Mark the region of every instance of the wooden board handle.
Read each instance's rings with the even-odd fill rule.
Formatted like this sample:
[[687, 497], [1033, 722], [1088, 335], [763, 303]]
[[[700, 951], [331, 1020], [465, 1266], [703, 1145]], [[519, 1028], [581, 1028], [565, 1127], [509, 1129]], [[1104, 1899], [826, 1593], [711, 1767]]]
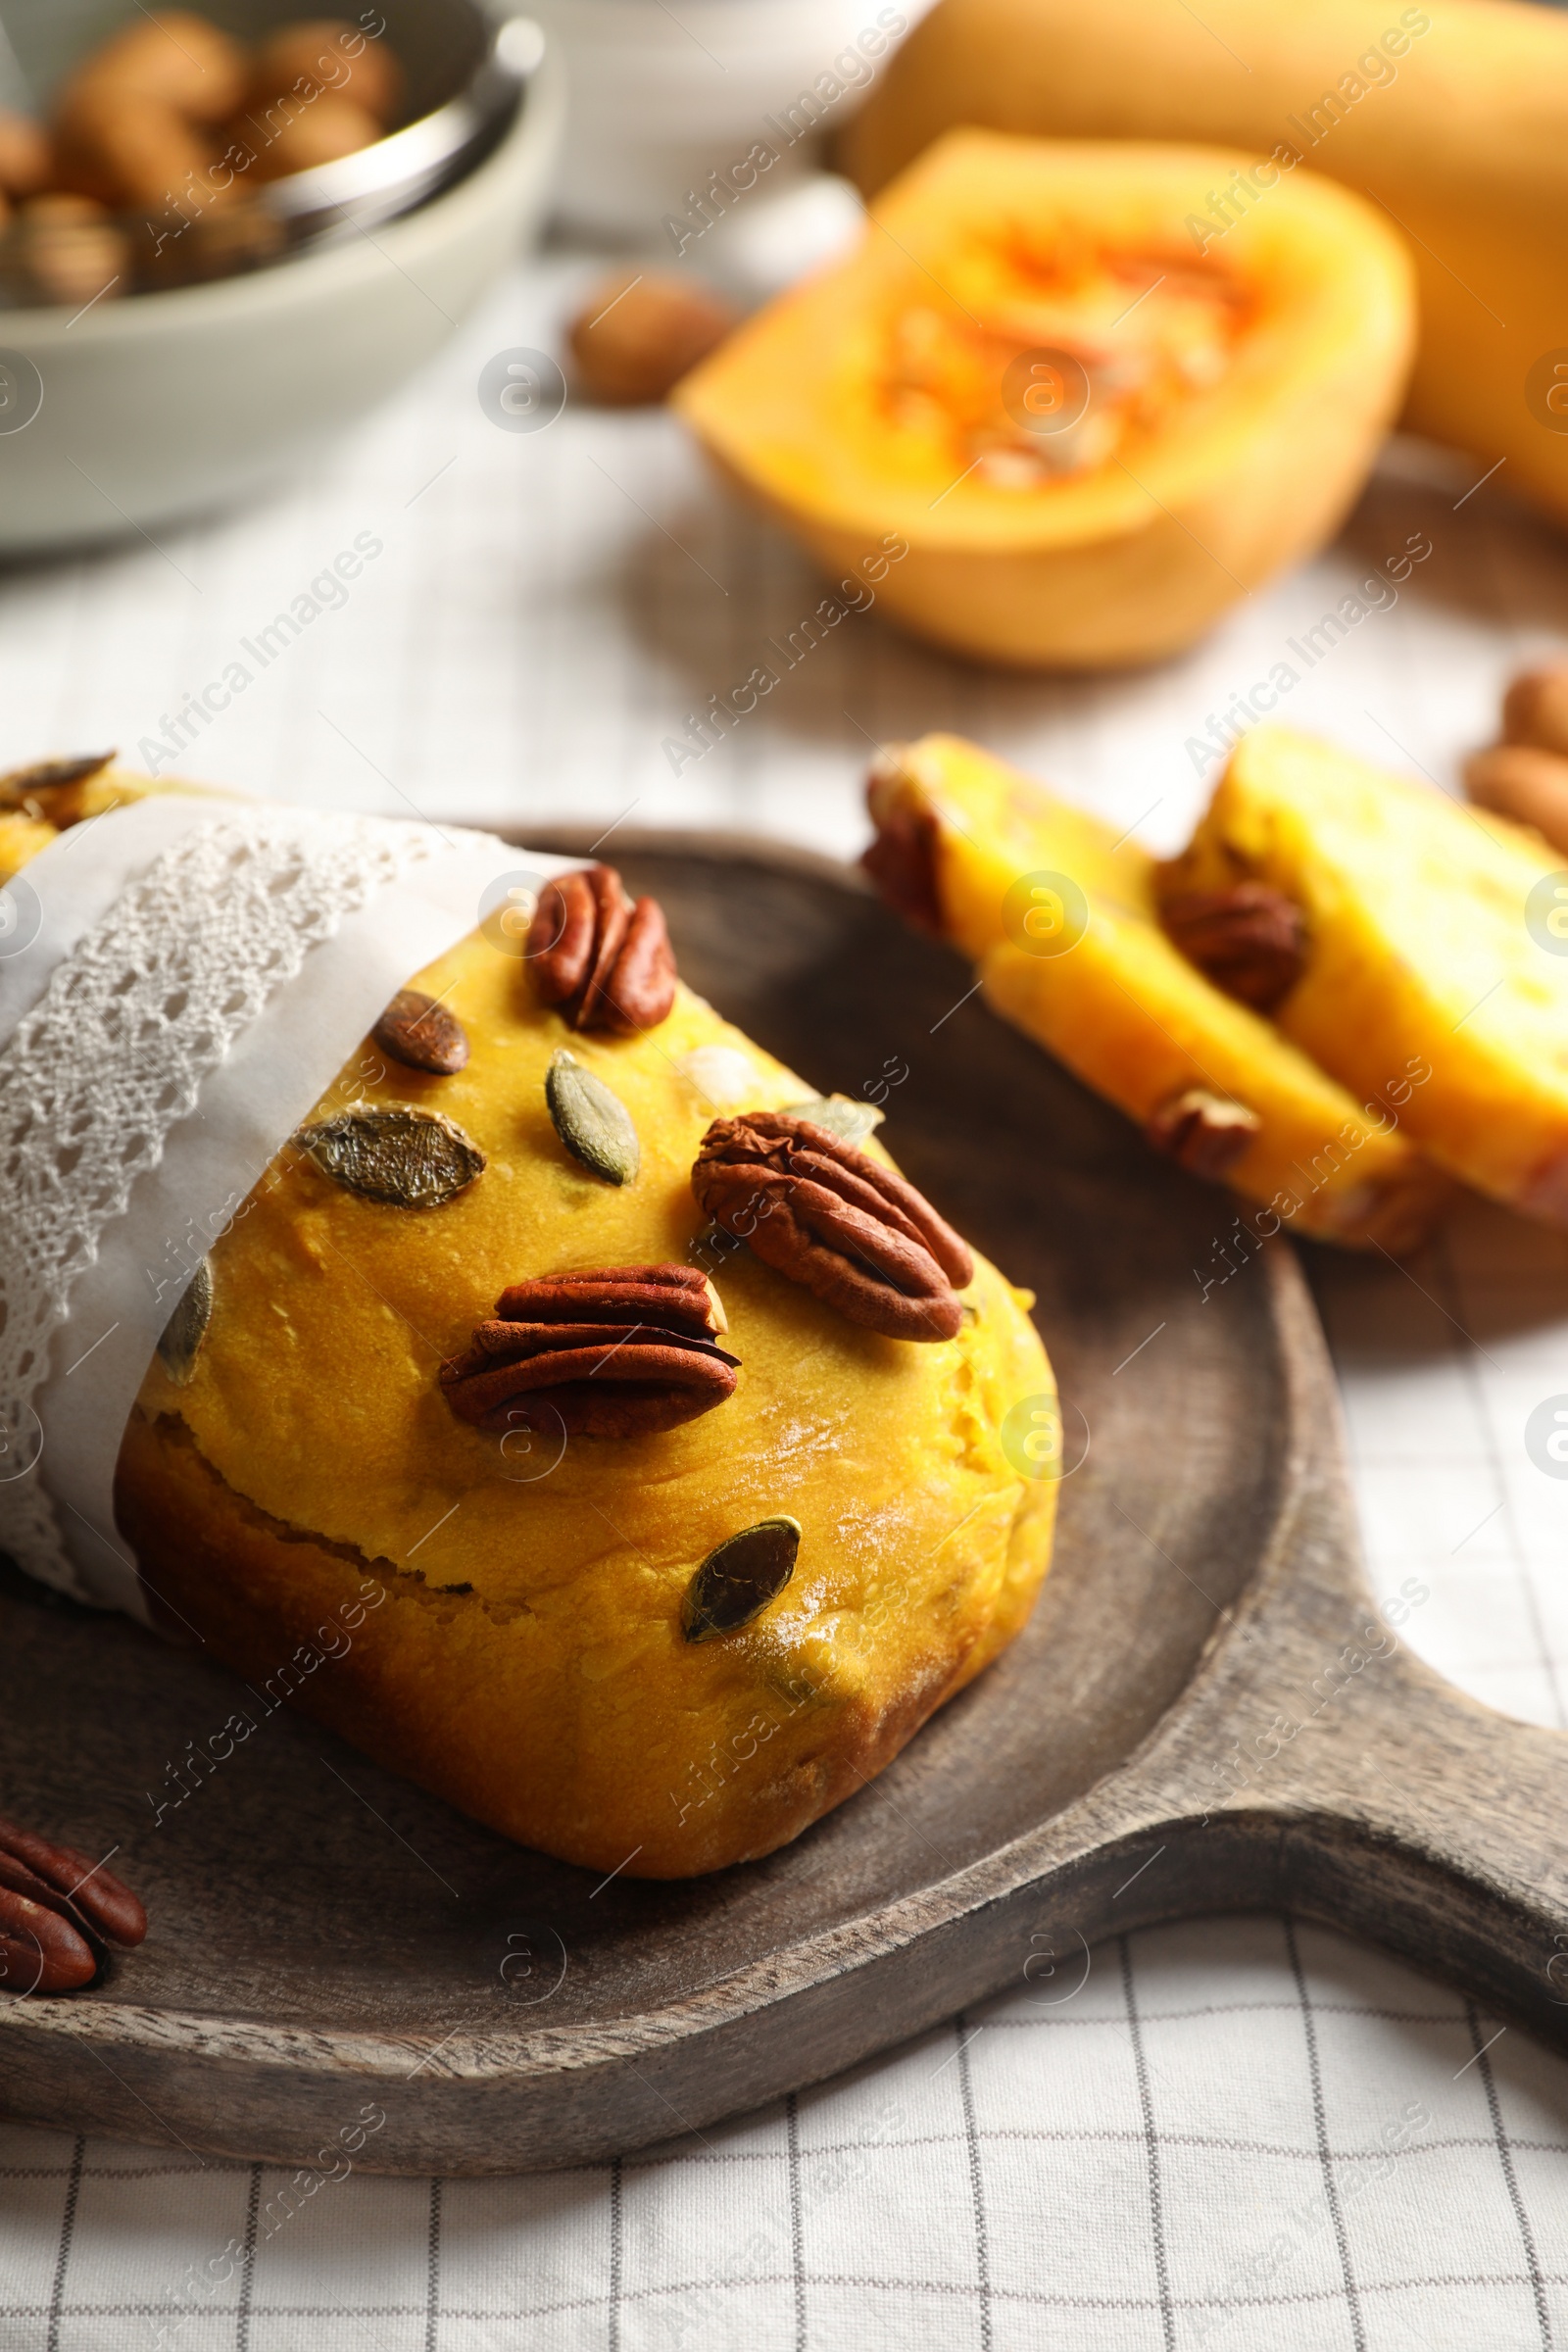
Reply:
[[[1568, 1734], [1522, 1724], [1473, 1701], [1415, 1657], [1388, 1623], [1365, 1579], [1339, 1435], [1338, 1388], [1303, 1284], [1279, 1282], [1279, 1310], [1293, 1332], [1295, 1464], [1258, 1578], [1217, 1636], [1190, 1696], [1126, 1769], [1096, 1789], [1082, 1810], [1091, 1836], [1113, 1840], [1106, 1885], [1163, 1842], [1167, 1851], [1101, 1914], [1105, 1930], [1204, 1909], [1287, 1908], [1358, 1934], [1458, 1983], [1476, 1999], [1525, 2021], [1547, 2039], [1568, 2045]], [[1140, 1810], [1146, 1822], [1136, 1838], [1125, 1834]]]
[[[1289, 1691], [1252, 1734], [1256, 1771], [1241, 1786], [1233, 1762], [1240, 1742], [1228, 1741], [1221, 1762], [1237, 1785], [1203, 1823], [1183, 1823], [1178, 1834], [1192, 1872], [1231, 1910], [1250, 1886], [1259, 1901], [1316, 1918], [1384, 1944], [1559, 2044], [1568, 2043], [1568, 1736], [1497, 1716], [1461, 1693], [1403, 1648], [1379, 1657], [1353, 1636], [1335, 1651], [1339, 1672], [1318, 1668], [1319, 1713], [1289, 1714]], [[1280, 1715], [1298, 1727], [1283, 1739]]]

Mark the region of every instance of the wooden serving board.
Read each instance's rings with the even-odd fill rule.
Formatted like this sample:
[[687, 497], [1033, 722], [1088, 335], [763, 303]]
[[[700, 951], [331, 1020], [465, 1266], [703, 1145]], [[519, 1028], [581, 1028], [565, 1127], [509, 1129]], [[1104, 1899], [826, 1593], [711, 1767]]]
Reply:
[[629, 882], [664, 901], [686, 978], [816, 1087], [853, 1094], [906, 1066], [888, 1094], [886, 1140], [916, 1184], [1017, 1281], [1031, 1285], [1069, 1410], [1058, 1558], [1025, 1636], [861, 1794], [769, 1860], [684, 1885], [609, 1882], [509, 1845], [301, 1720], [277, 1715], [155, 1828], [148, 1791], [168, 1795], [167, 1766], [224, 1724], [237, 1689], [223, 1671], [7, 1576], [0, 1597], [0, 1809], [116, 1860], [149, 1904], [150, 1938], [80, 1996], [0, 2002], [0, 2111], [15, 2118], [306, 2166], [372, 2102], [387, 2119], [357, 2159], [372, 2169], [455, 2175], [543, 2168], [652, 2143], [826, 2077], [1009, 1984], [1066, 1998], [1098, 1937], [1185, 1914], [1278, 1906], [1365, 1934], [1561, 2042], [1568, 2017], [1568, 1740], [1496, 1717], [1441, 1683], [1381, 1628], [1359, 1568], [1331, 1371], [1300, 1269], [1283, 1245], [1203, 1297], [1228, 1200], [1156, 1161], [1131, 1128], [984, 1009], [957, 958], [907, 934], [840, 867], [756, 843], [620, 834], [613, 852]]

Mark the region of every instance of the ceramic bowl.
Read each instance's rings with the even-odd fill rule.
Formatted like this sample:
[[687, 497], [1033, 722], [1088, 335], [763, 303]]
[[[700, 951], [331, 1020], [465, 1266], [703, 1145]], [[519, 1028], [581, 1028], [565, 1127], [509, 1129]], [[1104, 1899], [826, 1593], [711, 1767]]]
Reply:
[[100, 301], [75, 316], [61, 309], [0, 310], [0, 554], [19, 555], [79, 544], [178, 520], [241, 498], [292, 470], [391, 392], [436, 350], [545, 214], [563, 129], [564, 96], [559, 67], [546, 43], [519, 108], [500, 140], [472, 170], [404, 216], [247, 274], [184, 288]]

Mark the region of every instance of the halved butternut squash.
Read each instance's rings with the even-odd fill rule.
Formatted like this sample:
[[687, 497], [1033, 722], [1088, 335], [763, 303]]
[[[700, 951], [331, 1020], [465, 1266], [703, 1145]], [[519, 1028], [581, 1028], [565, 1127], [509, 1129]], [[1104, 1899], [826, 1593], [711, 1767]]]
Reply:
[[764, 502], [835, 572], [875, 577], [888, 607], [916, 633], [964, 654], [1018, 667], [1107, 665], [1162, 657], [1193, 642], [1242, 594], [1324, 543], [1356, 494], [1401, 395], [1413, 340], [1412, 275], [1401, 239], [1370, 206], [1307, 172], [1297, 172], [1208, 255], [1197, 254], [1184, 222], [1248, 158], [1228, 151], [1031, 139], [958, 130], [942, 139], [886, 192], [855, 256], [768, 306], [685, 380], [674, 401], [723, 468]]
[[[962, 123], [1038, 136], [1197, 140], [1268, 153], [1294, 179], [1306, 165], [1366, 195], [1409, 234], [1419, 284], [1420, 341], [1405, 419], [1410, 430], [1471, 451], [1477, 477], [1506, 459], [1499, 481], [1568, 519], [1568, 334], [1563, 321], [1562, 221], [1568, 195], [1568, 23], [1561, 9], [1507, 0], [1446, 0], [1440, 9], [1388, 0], [1204, 0], [1154, 7], [1145, 0], [941, 0], [901, 46], [840, 143], [843, 166], [870, 195], [950, 127]], [[1189, 250], [1224, 250], [1239, 215], [1274, 206], [1278, 186], [1228, 176], [1208, 182], [1190, 231]]]

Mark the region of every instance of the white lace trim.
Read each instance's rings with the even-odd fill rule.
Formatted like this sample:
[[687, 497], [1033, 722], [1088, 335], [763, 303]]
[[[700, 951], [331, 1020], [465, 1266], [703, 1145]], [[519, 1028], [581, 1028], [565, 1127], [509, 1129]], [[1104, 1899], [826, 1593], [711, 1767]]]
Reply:
[[0, 1548], [40, 1579], [83, 1600], [93, 1597], [68, 1554], [40, 1462], [42, 1433], [33, 1402], [50, 1370], [50, 1348], [79, 1274], [95, 1260], [104, 1229], [124, 1213], [136, 1179], [160, 1162], [169, 1132], [195, 1108], [202, 1082], [279, 986], [297, 975], [308, 953], [382, 889], [444, 845], [426, 826], [316, 812], [254, 810], [199, 826], [167, 850], [62, 961], [40, 1003], [21, 1021], [0, 1057]]

